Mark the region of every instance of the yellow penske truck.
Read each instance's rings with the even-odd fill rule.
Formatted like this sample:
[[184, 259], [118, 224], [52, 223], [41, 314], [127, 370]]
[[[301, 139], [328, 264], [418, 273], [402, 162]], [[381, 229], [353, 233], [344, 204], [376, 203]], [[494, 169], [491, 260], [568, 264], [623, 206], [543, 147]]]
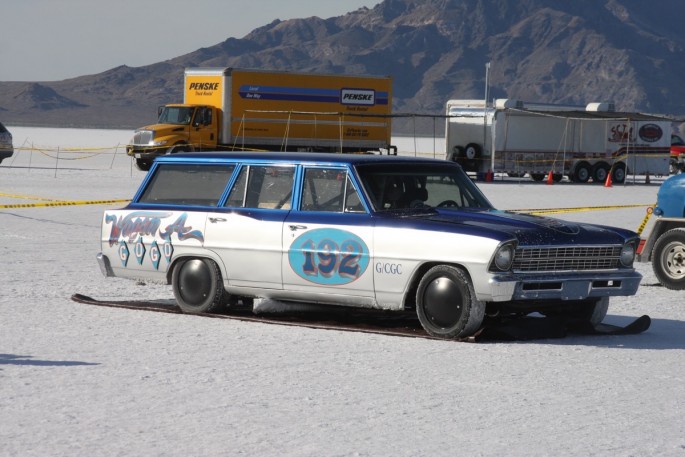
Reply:
[[157, 156], [182, 152], [222, 150], [301, 151], [346, 153], [373, 152], [396, 154], [396, 148], [391, 145], [391, 91], [392, 81], [390, 77], [337, 75], [222, 68], [187, 68], [184, 74], [184, 100], [182, 104], [169, 104], [158, 108], [158, 123], [137, 129], [126, 151], [135, 159], [137, 167], [147, 171]]

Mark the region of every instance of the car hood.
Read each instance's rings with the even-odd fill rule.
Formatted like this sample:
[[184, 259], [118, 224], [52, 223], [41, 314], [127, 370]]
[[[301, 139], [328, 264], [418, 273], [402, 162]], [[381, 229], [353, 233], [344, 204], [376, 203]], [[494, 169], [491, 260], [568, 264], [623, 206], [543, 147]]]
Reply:
[[477, 236], [491, 237], [503, 241], [514, 238], [518, 240], [519, 245], [542, 246], [556, 244], [581, 245], [595, 245], [622, 244], [629, 239], [636, 238], [637, 234], [629, 230], [598, 225], [570, 222], [553, 218], [514, 213], [497, 210], [463, 210], [439, 209], [420, 217], [422, 226], [427, 229], [465, 233]]

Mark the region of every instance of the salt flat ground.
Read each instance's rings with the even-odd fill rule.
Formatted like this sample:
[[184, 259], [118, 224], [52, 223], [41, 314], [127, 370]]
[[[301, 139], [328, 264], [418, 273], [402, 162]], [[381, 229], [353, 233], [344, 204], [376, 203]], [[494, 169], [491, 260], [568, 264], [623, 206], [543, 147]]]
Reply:
[[[104, 299], [172, 299], [172, 291], [166, 286], [102, 277], [95, 262], [102, 211], [124, 203], [96, 204], [92, 201], [130, 199], [143, 177], [122, 151], [132, 132], [118, 131], [12, 128], [15, 146], [24, 148], [0, 165], [0, 206], [25, 204], [38, 206], [0, 208], [0, 456], [174, 456], [179, 455], [380, 456], [504, 456], [685, 456], [684, 400], [685, 294], [659, 287], [649, 264], [636, 265], [645, 278], [636, 296], [613, 299], [606, 322], [624, 324], [646, 313], [652, 317], [652, 327], [644, 334], [628, 336], [573, 336], [529, 342], [470, 344], [290, 327], [86, 306], [69, 300], [74, 292]], [[637, 229], [643, 221], [646, 206], [655, 202], [660, 179], [648, 185], [640, 183], [610, 187], [561, 183], [552, 185], [510, 180], [479, 184], [494, 204], [501, 209], [607, 207], [611, 209], [563, 213], [554, 217]], [[51, 206], [55, 201], [81, 202], [77, 205]], [[413, 154], [413, 139], [403, 152]], [[420, 152], [433, 153], [429, 142]]]

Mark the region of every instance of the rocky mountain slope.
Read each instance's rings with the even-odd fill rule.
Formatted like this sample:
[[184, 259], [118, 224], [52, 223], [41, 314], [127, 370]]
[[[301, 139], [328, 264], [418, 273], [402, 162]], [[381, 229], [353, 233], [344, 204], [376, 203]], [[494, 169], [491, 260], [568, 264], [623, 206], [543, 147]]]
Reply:
[[[102, 73], [53, 82], [0, 82], [0, 115], [5, 123], [62, 126], [134, 127], [155, 121], [157, 105], [182, 101], [183, 68], [198, 66], [254, 68], [331, 73], [392, 75], [395, 113], [441, 114], [448, 98], [484, 98], [486, 62], [490, 62], [490, 97], [495, 98], [514, 98], [531, 101], [581, 104], [592, 101], [614, 101], [618, 109], [681, 116], [685, 113], [685, 87], [680, 80], [685, 71], [685, 38], [679, 18], [685, 18], [685, 3], [681, 0], [572, 0], [385, 0], [371, 9], [363, 8], [339, 17], [324, 19], [315, 17], [274, 22], [256, 29], [242, 39], [230, 38], [223, 42], [164, 62], [136, 68], [121, 66]], [[410, 130], [413, 126], [407, 121], [394, 124], [401, 130]]]

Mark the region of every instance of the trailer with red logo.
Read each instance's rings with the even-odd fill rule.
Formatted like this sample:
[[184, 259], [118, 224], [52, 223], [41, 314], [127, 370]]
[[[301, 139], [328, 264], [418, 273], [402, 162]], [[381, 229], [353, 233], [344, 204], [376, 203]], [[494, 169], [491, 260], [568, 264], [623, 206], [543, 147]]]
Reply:
[[556, 182], [566, 176], [572, 181], [605, 183], [609, 174], [615, 183], [623, 183], [627, 174], [640, 175], [668, 175], [671, 132], [671, 119], [633, 112], [616, 112], [612, 103], [591, 103], [583, 107], [566, 105], [535, 104], [509, 99], [498, 99], [491, 107], [482, 100], [449, 100], [446, 106], [446, 159], [458, 162], [468, 171], [480, 173], [505, 173], [511, 176], [522, 176], [526, 174], [539, 181], [551, 175]]

